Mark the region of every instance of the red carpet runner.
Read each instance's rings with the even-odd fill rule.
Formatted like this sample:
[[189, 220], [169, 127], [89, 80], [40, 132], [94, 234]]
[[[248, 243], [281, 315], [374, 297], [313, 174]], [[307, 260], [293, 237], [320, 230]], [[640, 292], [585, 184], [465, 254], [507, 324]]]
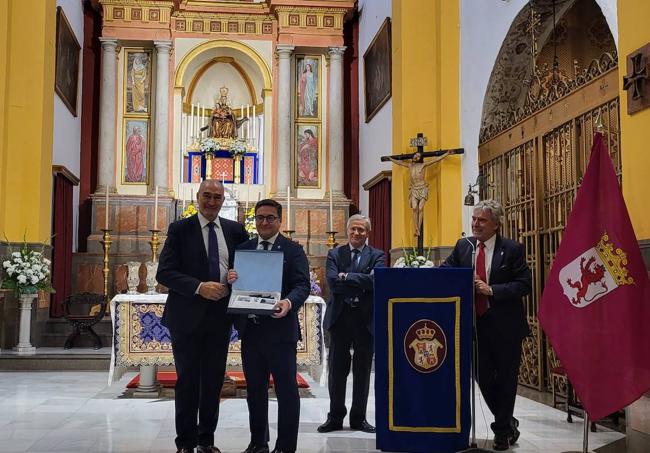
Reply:
[[[157, 373], [157, 380], [164, 388], [174, 388], [177, 379], [176, 372], [172, 371], [163, 371]], [[246, 383], [243, 371], [230, 371], [225, 373], [236, 383], [237, 388], [241, 389], [246, 388]], [[309, 388], [309, 385], [303, 377], [299, 374], [296, 374], [296, 380], [299, 388]], [[138, 374], [127, 384], [127, 388], [133, 388], [137, 387], [141, 376]], [[273, 378], [271, 377], [269, 384], [273, 387]]]

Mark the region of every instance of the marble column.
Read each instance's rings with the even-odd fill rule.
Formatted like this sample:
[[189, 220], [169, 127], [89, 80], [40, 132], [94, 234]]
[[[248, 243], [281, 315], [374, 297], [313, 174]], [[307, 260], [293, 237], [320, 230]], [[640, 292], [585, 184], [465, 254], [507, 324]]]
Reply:
[[115, 181], [114, 172], [115, 160], [116, 106], [115, 100], [116, 92], [117, 66], [117, 40], [110, 38], [100, 38], [102, 49], [102, 67], [101, 71], [99, 135], [98, 178], [97, 193], [105, 193], [106, 185], [114, 192]]
[[291, 85], [290, 60], [294, 47], [285, 45], [277, 45], [276, 50], [278, 58], [278, 101], [277, 138], [277, 163], [276, 195], [286, 195], [285, 191], [287, 187], [291, 182], [291, 96], [290, 89]]
[[156, 52], [156, 57], [155, 118], [154, 141], [154, 157], [153, 161], [154, 169], [154, 179], [153, 184], [150, 188], [150, 192], [154, 192], [154, 187], [157, 186], [161, 189], [161, 193], [166, 194], [168, 190], [168, 172], [169, 150], [168, 142], [169, 132], [169, 66], [170, 52], [172, 44], [171, 41], [154, 41]]
[[330, 59], [329, 64], [329, 91], [328, 95], [329, 105], [329, 177], [330, 189], [334, 197], [344, 197], [343, 186], [344, 178], [343, 163], [344, 141], [344, 128], [343, 57], [346, 47], [330, 47], [328, 51]]

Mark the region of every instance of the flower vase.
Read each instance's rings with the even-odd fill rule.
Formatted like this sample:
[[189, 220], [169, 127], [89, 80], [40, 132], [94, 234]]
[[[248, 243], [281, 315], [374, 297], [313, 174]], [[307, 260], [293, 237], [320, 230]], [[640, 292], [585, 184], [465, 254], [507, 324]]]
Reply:
[[237, 184], [241, 182], [241, 162], [242, 156], [239, 154], [235, 154], [234, 156], [233, 154], [234, 170], [234, 180], [233, 182]]
[[139, 275], [139, 271], [141, 263], [139, 262], [131, 261], [126, 263], [128, 269], [127, 280], [127, 285], [128, 289], [127, 294], [138, 294], [137, 288], [140, 281]]
[[150, 295], [159, 294], [156, 290], [157, 283], [156, 279], [156, 275], [158, 266], [158, 262], [148, 261], [144, 264], [146, 264], [147, 272], [146, 280], [147, 288], [147, 292], [146, 294]]
[[21, 293], [20, 296], [19, 341], [17, 345], [14, 349], [16, 350], [18, 355], [34, 355], [36, 348], [30, 343], [31, 333], [31, 319], [32, 303], [37, 299], [38, 295], [37, 293]]

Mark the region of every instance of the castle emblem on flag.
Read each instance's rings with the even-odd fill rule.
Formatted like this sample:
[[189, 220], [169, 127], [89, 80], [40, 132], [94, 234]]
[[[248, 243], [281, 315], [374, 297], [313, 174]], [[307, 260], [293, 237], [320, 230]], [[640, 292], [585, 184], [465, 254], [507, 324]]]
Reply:
[[561, 269], [559, 273], [559, 282], [563, 289], [563, 293], [574, 307], [583, 308], [610, 293], [620, 286], [634, 284], [634, 279], [628, 275], [627, 264], [627, 255], [621, 248], [616, 248], [609, 240], [608, 233], [604, 232], [599, 242], [593, 247], [585, 251]]
[[438, 324], [431, 320], [427, 319], [421, 319], [412, 324], [409, 328], [404, 338], [404, 349], [406, 357], [410, 365], [417, 371], [424, 373], [430, 373], [438, 369], [443, 364], [446, 357], [447, 349], [447, 343], [445, 335], [443, 331]]

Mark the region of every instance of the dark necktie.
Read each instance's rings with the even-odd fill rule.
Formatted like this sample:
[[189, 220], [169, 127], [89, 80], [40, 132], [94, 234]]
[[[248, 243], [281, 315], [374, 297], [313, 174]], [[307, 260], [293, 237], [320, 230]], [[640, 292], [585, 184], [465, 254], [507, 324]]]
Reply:
[[208, 250], [209, 272], [209, 277], [210, 281], [220, 282], [219, 250], [218, 245], [218, 240], [217, 235], [215, 229], [215, 222], [209, 222], [208, 225], [209, 229], [208, 238]]
[[[477, 245], [479, 250], [476, 259], [476, 273], [479, 278], [483, 281], [487, 283], [486, 261], [485, 250], [485, 244], [481, 242]], [[488, 296], [477, 293], [475, 295], [475, 300], [476, 312], [477, 316], [483, 316], [488, 309]]]
[[358, 269], [358, 260], [360, 252], [360, 250], [358, 249], [352, 249], [351, 253], [352, 253], [351, 261], [350, 272], [356, 272]]
[[270, 242], [268, 241], [261, 241], [260, 243], [262, 246], [264, 251], [265, 250], [269, 250]]

